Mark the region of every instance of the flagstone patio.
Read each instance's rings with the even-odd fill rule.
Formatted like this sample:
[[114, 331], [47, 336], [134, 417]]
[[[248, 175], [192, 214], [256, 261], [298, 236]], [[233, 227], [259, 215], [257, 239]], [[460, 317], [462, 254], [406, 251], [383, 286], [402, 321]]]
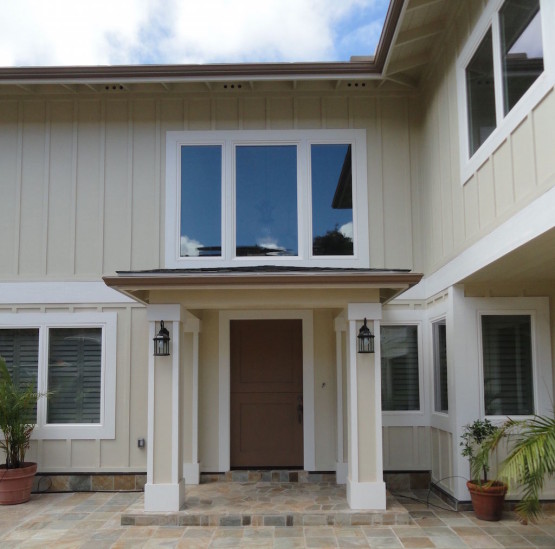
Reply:
[[0, 507], [0, 548], [52, 547], [57, 548], [109, 549], [166, 547], [183, 548], [259, 547], [271, 549], [363, 547], [381, 549], [441, 548], [445, 549], [475, 547], [484, 549], [508, 547], [555, 548], [555, 514], [551, 511], [535, 525], [521, 525], [512, 513], [507, 513], [500, 522], [492, 523], [477, 520], [471, 512], [457, 512], [447, 509], [443, 502], [432, 496], [427, 504], [428, 495], [427, 491], [405, 492], [403, 497], [397, 498], [408, 514], [408, 523], [403, 525], [341, 526], [324, 525], [227, 527], [223, 526], [122, 526], [120, 517], [143, 505], [143, 494], [135, 492], [114, 492], [55, 493], [33, 494], [30, 501], [23, 505]]

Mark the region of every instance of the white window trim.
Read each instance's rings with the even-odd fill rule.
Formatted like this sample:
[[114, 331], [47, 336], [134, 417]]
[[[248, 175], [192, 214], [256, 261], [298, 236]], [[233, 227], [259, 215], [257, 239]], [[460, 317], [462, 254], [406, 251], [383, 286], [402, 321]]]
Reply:
[[[531, 320], [532, 384], [533, 382], [534, 414], [547, 414], [552, 412], [552, 375], [550, 367], [551, 363], [548, 356], [550, 347], [549, 332], [549, 314], [541, 298], [524, 298], [523, 308], [519, 308], [511, 298], [499, 298], [495, 307], [477, 309], [478, 353], [479, 357], [480, 401], [483, 416], [497, 423], [503, 422], [507, 416], [503, 415], [493, 415], [485, 416], [484, 362], [483, 353], [482, 324], [481, 320], [482, 316], [493, 316], [516, 315], [530, 316]], [[533, 416], [515, 415], [510, 416], [514, 420], [526, 419]], [[530, 308], [530, 300], [534, 303], [535, 308]]]
[[[390, 411], [382, 410], [382, 417], [388, 416], [392, 418], [401, 418], [405, 416], [424, 416], [424, 381], [423, 366], [424, 362], [423, 357], [422, 326], [423, 322], [419, 320], [395, 321], [386, 321], [382, 320], [381, 324], [381, 328], [391, 326], [417, 326], [417, 344], [418, 366], [419, 390], [419, 410], [394, 410]], [[389, 421], [387, 426], [391, 426]]]
[[47, 391], [48, 356], [47, 341], [49, 328], [102, 328], [101, 392], [100, 423], [94, 424], [46, 424], [47, 398], [40, 398], [37, 407], [37, 423], [32, 435], [32, 439], [115, 439], [116, 356], [117, 313], [36, 313], [0, 314], [0, 329], [18, 329], [35, 328], [39, 330], [38, 374], [37, 385], [37, 390], [42, 393]]
[[[503, 116], [502, 85], [500, 62], [500, 47], [498, 13], [505, 0], [490, 0], [460, 54], [456, 64], [457, 84], [461, 183], [465, 184], [481, 166], [552, 89], [555, 82], [555, 34], [549, 26], [555, 19], [555, 3], [551, 0], [540, 0], [540, 6], [544, 60], [544, 71], [520, 99], [507, 115]], [[469, 135], [467, 107], [466, 68], [490, 26], [492, 28], [494, 60], [494, 74], [497, 126], [471, 157], [469, 149]]]
[[[264, 130], [258, 131], [166, 131], [166, 214], [165, 237], [165, 268], [176, 268], [230, 267], [275, 264], [289, 266], [352, 267], [369, 268], [366, 130]], [[298, 145], [297, 174], [298, 256], [270, 257], [261, 256], [251, 257], [234, 257], [235, 243], [235, 214], [236, 208], [234, 186], [234, 147], [247, 144], [266, 145]], [[312, 256], [312, 233], [309, 144], [327, 144], [344, 143], [352, 146], [354, 256]], [[222, 257], [200, 258], [180, 256], [180, 237], [179, 233], [180, 211], [180, 149], [181, 145], [222, 145]]]

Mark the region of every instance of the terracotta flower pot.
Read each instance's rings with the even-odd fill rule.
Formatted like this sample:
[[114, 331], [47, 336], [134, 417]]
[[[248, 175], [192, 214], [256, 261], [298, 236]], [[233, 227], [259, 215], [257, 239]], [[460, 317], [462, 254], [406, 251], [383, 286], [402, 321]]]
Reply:
[[0, 504], [16, 504], [23, 503], [29, 500], [31, 492], [33, 481], [37, 468], [37, 463], [25, 462], [22, 467], [13, 469], [6, 469], [5, 466], [0, 466]]
[[503, 511], [505, 495], [507, 491], [507, 485], [501, 482], [495, 481], [479, 484], [477, 482], [467, 481], [467, 487], [470, 493], [475, 514], [478, 519], [489, 521], [497, 521], [501, 519]]

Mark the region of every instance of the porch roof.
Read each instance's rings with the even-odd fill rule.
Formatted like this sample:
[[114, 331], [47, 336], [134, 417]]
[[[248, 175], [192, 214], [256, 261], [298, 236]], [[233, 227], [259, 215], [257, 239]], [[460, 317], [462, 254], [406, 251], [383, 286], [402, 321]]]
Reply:
[[263, 266], [181, 269], [158, 269], [134, 271], [118, 271], [116, 275], [102, 277], [105, 284], [141, 302], [148, 302], [148, 294], [149, 290], [202, 289], [211, 288], [215, 289], [282, 288], [356, 288], [379, 289], [380, 303], [385, 303], [416, 284], [421, 280], [423, 274], [397, 269], [393, 270], [375, 269], [276, 266]]

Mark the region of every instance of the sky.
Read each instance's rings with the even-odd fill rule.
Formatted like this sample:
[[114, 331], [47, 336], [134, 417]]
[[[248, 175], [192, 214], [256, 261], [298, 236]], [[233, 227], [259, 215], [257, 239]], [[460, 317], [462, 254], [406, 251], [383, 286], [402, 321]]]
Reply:
[[3, 15], [0, 19], [0, 67], [39, 66], [102, 65], [320, 61], [348, 61], [351, 55], [373, 55], [381, 32], [389, 0], [42, 0], [0, 0]]

